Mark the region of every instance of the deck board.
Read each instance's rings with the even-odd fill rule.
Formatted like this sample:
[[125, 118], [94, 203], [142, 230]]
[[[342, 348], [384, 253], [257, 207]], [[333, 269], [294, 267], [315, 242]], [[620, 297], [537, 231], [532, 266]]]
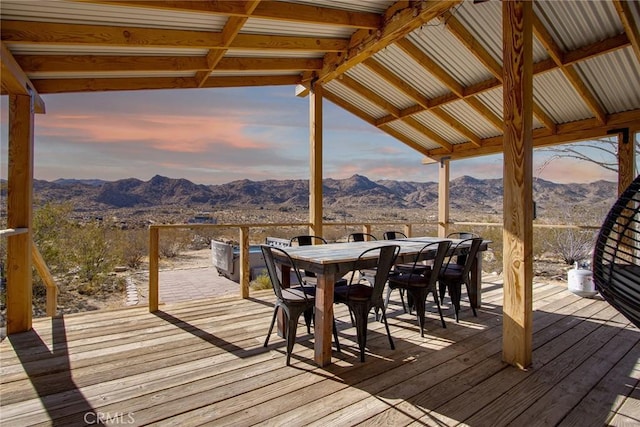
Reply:
[[421, 338], [415, 317], [403, 312], [399, 300], [393, 300], [387, 312], [396, 350], [390, 349], [382, 323], [370, 321], [366, 361], [360, 364], [355, 334], [345, 306], [335, 305], [342, 352], [333, 354], [333, 364], [321, 369], [313, 363], [313, 337], [300, 322], [291, 367], [285, 366], [285, 341], [274, 333], [267, 349], [263, 344], [273, 308], [272, 291], [256, 291], [248, 301], [231, 296], [163, 305], [155, 315], [142, 308], [83, 313], [56, 319], [35, 319], [33, 331], [13, 336], [0, 343], [0, 422], [3, 426], [48, 425], [86, 425], [86, 414], [101, 413], [131, 418], [133, 425], [332, 425], [528, 425], [619, 425], [640, 420], [638, 383], [640, 379], [640, 332], [603, 300], [580, 298], [566, 291], [566, 287], [542, 282], [534, 284], [534, 310], [533, 365], [525, 372], [506, 365], [501, 359], [502, 335], [502, 286], [493, 277], [483, 283], [483, 306], [475, 318], [464, 301], [460, 324], [454, 322], [451, 308], [445, 303], [446, 329], [441, 326], [432, 304], [428, 304], [425, 338]]

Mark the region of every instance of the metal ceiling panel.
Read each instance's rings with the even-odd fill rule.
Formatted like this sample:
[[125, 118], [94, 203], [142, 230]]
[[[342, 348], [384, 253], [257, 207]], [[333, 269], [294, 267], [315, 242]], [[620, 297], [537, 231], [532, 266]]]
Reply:
[[301, 4], [318, 7], [324, 7], [344, 10], [364, 12], [381, 13], [388, 9], [391, 5], [395, 3], [395, 0], [292, 0], [286, 2], [291, 3]]
[[431, 74], [421, 65], [412, 59], [407, 55], [401, 49], [394, 45], [390, 45], [374, 55], [374, 58], [392, 72], [400, 77], [411, 86], [417, 89], [420, 93], [429, 98], [434, 98], [444, 95], [449, 94], [450, 90]]
[[406, 138], [411, 140], [428, 150], [440, 148], [441, 146], [417, 130], [406, 123], [400, 120], [396, 120], [396, 121], [389, 123], [388, 126], [397, 132], [405, 136]]
[[337, 38], [348, 39], [355, 30], [349, 27], [341, 27], [330, 25], [312, 24], [304, 22], [294, 22], [255, 18], [249, 18], [242, 28], [241, 34], [280, 35], [304, 37]]
[[392, 104], [397, 108], [402, 109], [416, 105], [415, 101], [400, 91], [394, 86], [390, 84], [384, 79], [367, 67], [363, 65], [358, 65], [349, 70], [346, 75], [356, 80], [365, 87], [374, 92]]
[[[469, 2], [468, 1], [460, 4], [455, 10], [454, 15], [467, 29], [473, 36], [480, 45], [484, 47], [491, 56], [501, 65], [503, 64], [502, 29], [502, 7], [501, 2], [489, 1], [478, 3]], [[533, 59], [535, 63], [548, 58], [548, 54], [546, 50], [534, 36], [533, 45]]]
[[551, 72], [541, 74], [534, 77], [534, 101], [552, 118], [555, 123], [561, 124], [594, 117], [592, 113], [561, 70], [556, 70]]
[[629, 88], [640, 88], [640, 64], [631, 47], [627, 47], [596, 58], [592, 58], [576, 66], [579, 73], [585, 80], [608, 114], [616, 113], [636, 109], [640, 104], [640, 90], [629, 90]]
[[354, 91], [342, 84], [337, 79], [330, 82], [324, 86], [325, 90], [340, 98], [349, 104], [364, 112], [376, 120], [389, 114], [386, 110], [371, 102]]
[[[503, 111], [503, 92], [502, 87], [489, 91], [485, 92], [481, 94], [477, 95], [477, 98], [498, 117], [502, 120], [504, 118]], [[534, 129], [540, 128], [544, 127], [542, 123], [534, 116], [532, 125]]]
[[436, 133], [451, 144], [457, 144], [466, 142], [469, 140], [427, 110], [423, 112], [411, 116], [423, 125]]
[[206, 56], [208, 49], [182, 48], [177, 49], [167, 48], [145, 47], [96, 46], [78, 45], [55, 45], [20, 43], [15, 43], [11, 42], [7, 44], [14, 55], [97, 55], [136, 56]]
[[479, 60], [453, 35], [447, 30], [444, 24], [436, 25], [425, 25], [421, 28], [410, 33], [406, 38], [419, 47], [422, 52], [432, 59], [460, 84], [464, 86], [469, 86], [486, 80], [494, 77]]
[[288, 51], [284, 50], [270, 50], [267, 52], [259, 50], [238, 50], [230, 49], [225, 53], [225, 57], [253, 57], [260, 58], [264, 57], [277, 58], [295, 58], [316, 59], [323, 58], [325, 52], [312, 51], [292, 50]]
[[553, 1], [546, 0], [534, 2], [534, 8], [535, 12], [552, 36], [554, 40], [563, 51], [570, 51], [619, 34], [624, 31], [614, 6], [611, 1]]
[[497, 129], [475, 109], [463, 100], [462, 100], [444, 105], [442, 109], [467, 127], [471, 131], [482, 139], [498, 136], [502, 134], [502, 129]]
[[28, 1], [2, 0], [2, 19], [11, 20], [28, 20], [45, 22], [94, 25], [125, 26], [187, 30], [214, 31], [221, 31], [227, 20], [226, 16], [218, 16], [210, 14], [124, 6], [57, 0], [32, 0]]

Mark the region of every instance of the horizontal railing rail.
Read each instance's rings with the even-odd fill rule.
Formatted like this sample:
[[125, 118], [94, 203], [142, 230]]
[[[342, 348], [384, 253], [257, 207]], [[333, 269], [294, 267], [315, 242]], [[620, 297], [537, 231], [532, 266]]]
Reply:
[[[310, 223], [300, 222], [294, 223], [288, 222], [286, 223], [239, 223], [217, 224], [155, 224], [149, 226], [149, 311], [158, 311], [159, 303], [159, 248], [160, 230], [179, 229], [237, 229], [239, 233], [238, 241], [239, 245], [240, 282], [241, 298], [249, 298], [249, 283], [250, 275], [249, 256], [250, 234], [251, 229], [311, 227]], [[358, 222], [324, 222], [321, 227], [362, 227], [363, 232], [370, 233], [373, 226], [394, 226], [401, 229], [408, 236], [412, 236], [412, 230], [417, 226], [437, 227], [439, 223], [435, 221], [424, 221], [420, 222], [410, 221], [360, 221]], [[558, 228], [596, 230], [601, 226], [581, 225], [546, 224], [536, 223], [533, 228]], [[450, 221], [447, 226], [461, 226], [502, 227], [503, 223], [475, 222], [466, 222]]]

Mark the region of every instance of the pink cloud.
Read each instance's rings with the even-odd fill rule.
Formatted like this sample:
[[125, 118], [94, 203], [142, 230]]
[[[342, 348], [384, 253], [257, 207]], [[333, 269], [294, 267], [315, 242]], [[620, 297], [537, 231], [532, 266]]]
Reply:
[[52, 114], [42, 117], [37, 124], [36, 135], [63, 137], [78, 140], [79, 138], [97, 143], [142, 143], [151, 148], [164, 151], [179, 152], [205, 152], [212, 149], [212, 146], [220, 145], [243, 149], [250, 149], [260, 147], [260, 142], [245, 135], [246, 125], [240, 121], [220, 117], [206, 116], [147, 115], [138, 113], [134, 115], [60, 115]]

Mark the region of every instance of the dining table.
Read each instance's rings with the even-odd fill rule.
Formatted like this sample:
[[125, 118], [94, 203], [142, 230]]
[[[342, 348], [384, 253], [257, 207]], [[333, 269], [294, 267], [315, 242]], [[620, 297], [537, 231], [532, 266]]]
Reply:
[[[400, 249], [397, 262], [413, 262], [416, 256], [424, 246], [430, 243], [448, 240], [452, 242], [452, 247], [461, 240], [426, 236], [389, 240], [378, 240], [290, 247], [284, 248], [299, 269], [314, 272], [317, 278], [315, 295], [314, 354], [314, 361], [321, 367], [329, 365], [331, 361], [331, 351], [333, 324], [334, 285], [336, 281], [354, 269], [355, 262], [364, 250], [386, 245], [398, 245]], [[471, 288], [469, 292], [470, 303], [477, 308], [481, 306], [481, 273], [482, 251], [487, 250], [490, 241], [483, 241], [472, 268], [471, 281]], [[290, 266], [284, 256], [274, 254], [276, 262], [281, 270], [283, 281], [283, 286], [288, 286], [290, 275]], [[359, 259], [359, 269], [375, 268], [378, 260], [378, 255], [376, 251], [372, 251], [369, 256]], [[435, 257], [436, 248], [434, 244], [434, 251], [423, 252], [422, 259], [426, 260]]]

